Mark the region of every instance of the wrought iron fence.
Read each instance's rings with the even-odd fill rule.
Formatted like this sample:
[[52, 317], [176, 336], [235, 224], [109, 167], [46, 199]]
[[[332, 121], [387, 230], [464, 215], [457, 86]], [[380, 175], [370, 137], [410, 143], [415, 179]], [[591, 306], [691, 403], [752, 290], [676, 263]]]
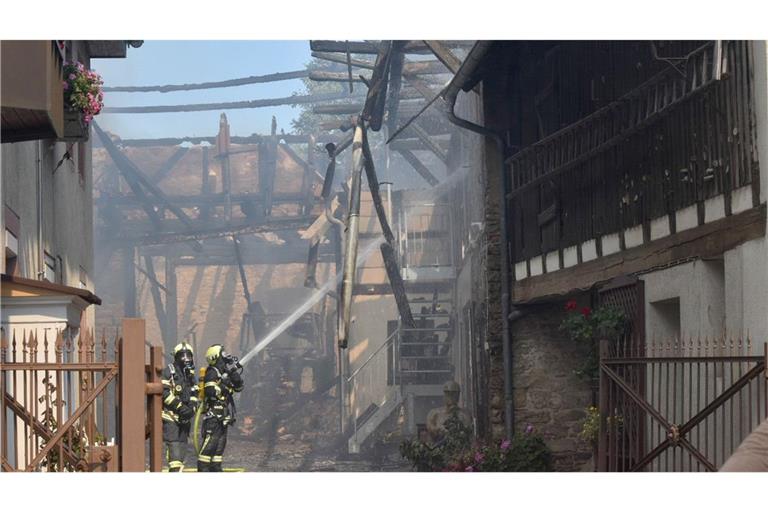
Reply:
[[64, 471], [85, 470], [89, 468], [88, 458], [94, 447], [113, 445], [116, 432], [114, 409], [117, 399], [118, 356], [119, 335], [110, 336], [111, 344], [104, 332], [98, 341], [92, 330], [79, 333], [70, 329], [60, 330], [49, 336], [46, 330], [42, 337], [33, 329], [13, 329], [8, 334], [3, 328], [2, 356], [2, 417], [3, 429], [2, 464], [5, 471]]
[[600, 359], [600, 431], [598, 451], [598, 468], [603, 471], [716, 471], [736, 449], [741, 442], [768, 414], [768, 380], [766, 376], [767, 343], [755, 347], [749, 338], [731, 338], [724, 336], [713, 339], [674, 339], [636, 344], [629, 340], [612, 345], [607, 341], [602, 341]]
[[98, 337], [90, 330], [61, 329], [49, 334], [47, 330], [32, 328], [2, 328], [0, 348], [0, 419], [2, 430], [0, 441], [0, 459], [3, 471], [143, 471], [145, 467], [145, 439], [150, 439], [150, 470], [161, 470], [162, 411], [160, 375], [163, 367], [162, 347], [151, 347], [147, 366], [143, 319], [125, 319], [122, 330]]

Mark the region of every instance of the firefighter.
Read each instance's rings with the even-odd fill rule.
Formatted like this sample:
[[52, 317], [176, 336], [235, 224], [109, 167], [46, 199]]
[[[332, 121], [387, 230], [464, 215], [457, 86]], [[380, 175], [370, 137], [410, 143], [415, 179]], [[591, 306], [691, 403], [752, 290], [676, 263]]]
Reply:
[[223, 454], [226, 446], [228, 426], [235, 423], [235, 408], [233, 396], [235, 392], [239, 392], [243, 389], [242, 368], [237, 358], [225, 352], [223, 347], [217, 344], [210, 347], [206, 353], [206, 359], [209, 365], [205, 371], [204, 384], [204, 399], [203, 440], [198, 457], [198, 472], [222, 472]]
[[166, 446], [166, 456], [170, 472], [178, 472], [182, 470], [191, 426], [191, 420], [194, 416], [198, 401], [192, 346], [185, 342], [181, 342], [173, 348], [173, 362], [164, 369], [162, 378], [163, 390], [163, 439]]

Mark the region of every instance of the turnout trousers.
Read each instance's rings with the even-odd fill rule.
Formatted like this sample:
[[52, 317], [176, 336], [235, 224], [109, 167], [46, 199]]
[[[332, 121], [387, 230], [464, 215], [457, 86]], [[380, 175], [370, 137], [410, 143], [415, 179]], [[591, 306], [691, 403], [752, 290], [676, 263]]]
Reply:
[[168, 464], [169, 472], [178, 472], [182, 470], [183, 466], [184, 458], [186, 454], [190, 427], [190, 423], [178, 423], [171, 421], [163, 420], [163, 439], [166, 449], [166, 457]]
[[222, 472], [223, 455], [227, 441], [227, 430], [228, 428], [223, 419], [219, 419], [215, 417], [205, 418], [203, 425], [203, 440], [198, 457], [198, 472]]

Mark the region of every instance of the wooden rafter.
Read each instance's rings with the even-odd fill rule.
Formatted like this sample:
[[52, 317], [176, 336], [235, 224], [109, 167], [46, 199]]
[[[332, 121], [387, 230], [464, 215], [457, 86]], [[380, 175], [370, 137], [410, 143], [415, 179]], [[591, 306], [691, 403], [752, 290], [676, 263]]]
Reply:
[[452, 53], [448, 47], [442, 41], [430, 40], [425, 40], [424, 42], [438, 59], [454, 74], [456, 74], [461, 66], [461, 60]]
[[157, 198], [160, 203], [175, 215], [188, 227], [192, 226], [191, 219], [179, 208], [173, 205], [159, 187], [149, 181], [134, 163], [118, 149], [106, 133], [100, 128], [98, 124], [94, 123], [94, 128], [101, 139], [116, 166], [125, 177], [130, 176], [130, 179], [134, 180]]
[[430, 186], [435, 186], [440, 182], [431, 172], [409, 149], [399, 149], [397, 151], [416, 171]]

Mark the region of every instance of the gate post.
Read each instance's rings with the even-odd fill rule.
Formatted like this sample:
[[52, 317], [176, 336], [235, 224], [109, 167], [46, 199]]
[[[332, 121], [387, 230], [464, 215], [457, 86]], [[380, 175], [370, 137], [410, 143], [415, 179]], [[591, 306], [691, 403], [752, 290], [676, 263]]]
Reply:
[[150, 357], [148, 378], [149, 382], [146, 385], [146, 390], [148, 406], [150, 454], [150, 472], [162, 472], [162, 448], [163, 444], [162, 433], [162, 386], [161, 377], [163, 369], [163, 349], [159, 346], [154, 346], [150, 348]]
[[122, 323], [122, 334], [119, 367], [120, 385], [120, 438], [119, 442], [120, 462], [120, 471], [127, 472], [143, 472], [145, 468], [145, 328], [145, 320], [141, 318], [123, 318]]
[[598, 403], [599, 423], [598, 446], [598, 452], [596, 464], [597, 470], [603, 472], [608, 471], [607, 458], [608, 460], [607, 447], [607, 415], [609, 414], [608, 389], [609, 381], [602, 370], [602, 366], [603, 361], [608, 355], [608, 339], [600, 339], [599, 342], [599, 398]]

